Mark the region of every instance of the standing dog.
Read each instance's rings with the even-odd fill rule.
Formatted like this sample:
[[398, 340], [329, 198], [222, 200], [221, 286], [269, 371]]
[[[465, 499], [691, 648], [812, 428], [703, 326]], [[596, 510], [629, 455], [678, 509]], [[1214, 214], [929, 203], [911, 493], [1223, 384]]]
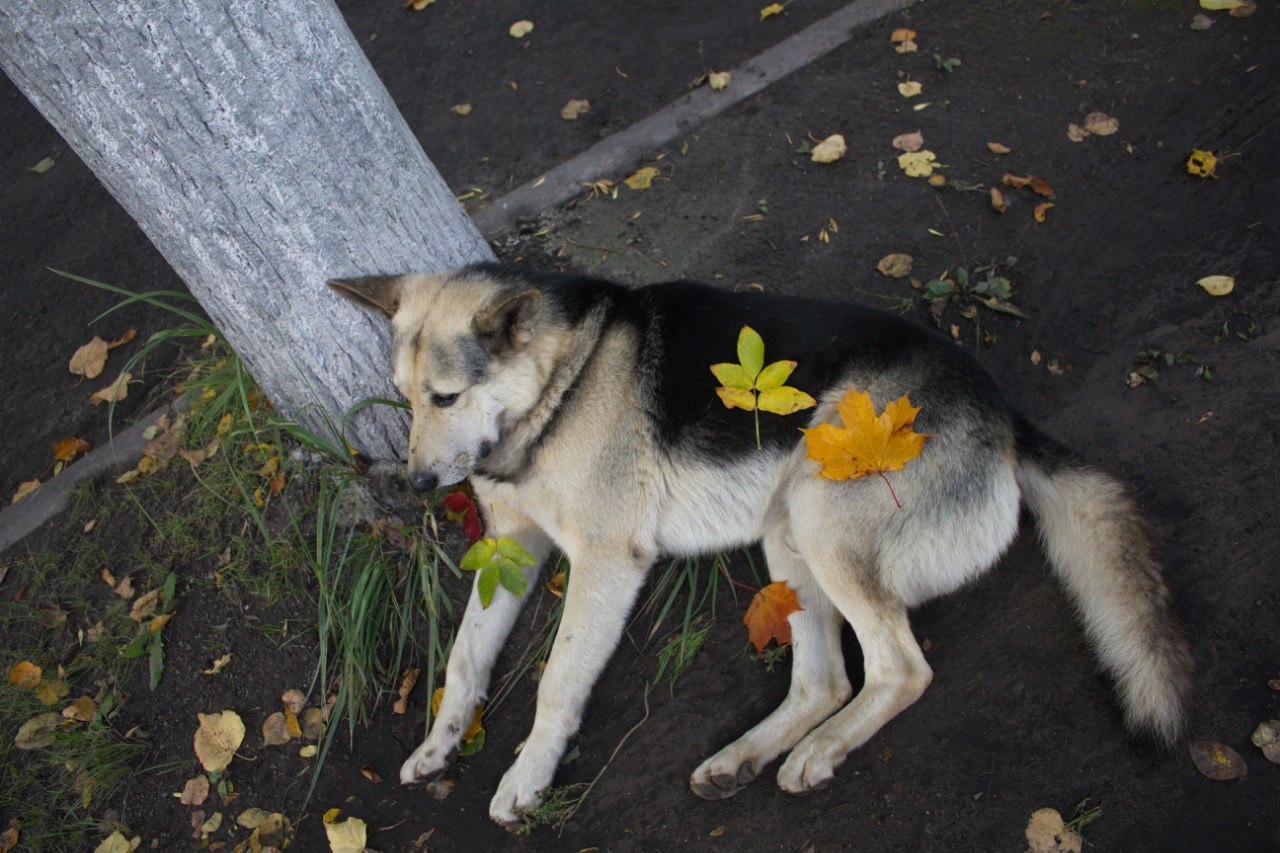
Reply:
[[[450, 273], [331, 281], [331, 287], [390, 316], [395, 384], [413, 408], [407, 468], [414, 488], [425, 490], [471, 478], [491, 535], [512, 537], [542, 562], [554, 544], [574, 567], [555, 644], [540, 684], [532, 732], [490, 803], [491, 818], [509, 827], [538, 804], [584, 711], [591, 688], [617, 644], [648, 571], [660, 554], [699, 554], [761, 540], [771, 576], [796, 590], [802, 610], [790, 616], [794, 656], [790, 692], [776, 712], [694, 770], [690, 786], [703, 798], [728, 797], [785, 752], [777, 783], [791, 793], [826, 785], [846, 756], [922, 695], [933, 676], [907, 621], [909, 608], [958, 589], [992, 566], [1016, 535], [1022, 501], [1036, 514], [1049, 558], [1073, 599], [1104, 668], [1114, 677], [1130, 727], [1171, 743], [1181, 735], [1193, 667], [1147, 530], [1124, 487], [1037, 432], [1005, 402], [992, 379], [957, 345], [903, 318], [862, 307], [758, 293], [730, 293], [683, 281], [633, 289], [594, 279], [481, 264]], [[893, 475], [900, 510], [875, 478], [838, 482], [818, 477], [797, 428], [834, 421], [837, 401], [851, 388], [869, 393], [877, 408], [905, 394], [921, 409], [916, 428], [932, 435], [919, 456]], [[401, 783], [429, 779], [451, 762], [523, 601], [502, 590], [485, 609], [473, 590], [447, 668], [445, 697], [429, 735], [402, 766]], [[791, 418], [760, 412], [758, 446], [753, 415], [721, 404], [709, 365], [730, 360], [744, 323], [760, 332], [770, 357], [799, 363], [788, 382], [818, 399], [816, 409]], [[864, 682], [854, 696], [840, 649], [841, 621], [850, 622], [865, 658]], [[524, 570], [531, 589], [540, 568]]]

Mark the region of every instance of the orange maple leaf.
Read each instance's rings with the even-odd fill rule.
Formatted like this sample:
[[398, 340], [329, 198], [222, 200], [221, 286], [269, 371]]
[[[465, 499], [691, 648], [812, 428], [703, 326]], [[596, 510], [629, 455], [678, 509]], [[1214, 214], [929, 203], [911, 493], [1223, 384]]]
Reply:
[[804, 431], [809, 458], [822, 464], [820, 476], [837, 481], [860, 478], [874, 474], [884, 478], [884, 472], [901, 469], [920, 454], [928, 435], [915, 432], [912, 427], [921, 407], [912, 406], [906, 394], [887, 403], [882, 413], [877, 415], [869, 394], [850, 389], [837, 405], [844, 424], [842, 429], [828, 423]]
[[788, 618], [790, 614], [802, 610], [795, 591], [789, 588], [785, 582], [773, 582], [760, 589], [750, 602], [743, 621], [748, 630], [748, 639], [760, 654], [772, 639], [782, 645], [792, 641], [790, 624]]

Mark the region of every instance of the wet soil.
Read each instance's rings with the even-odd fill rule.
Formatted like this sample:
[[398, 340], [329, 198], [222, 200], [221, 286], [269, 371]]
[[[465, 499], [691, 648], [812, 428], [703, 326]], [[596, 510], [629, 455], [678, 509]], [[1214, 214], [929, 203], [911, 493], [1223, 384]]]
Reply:
[[[456, 790], [443, 802], [393, 784], [399, 764], [421, 734], [422, 689], [404, 718], [380, 708], [371, 726], [335, 747], [312, 804], [302, 812], [303, 764], [287, 751], [258, 750], [235, 770], [242, 804], [284, 810], [296, 823], [298, 849], [324, 849], [317, 812], [336, 804], [368, 821], [376, 849], [403, 850], [431, 829], [430, 849], [631, 850], [1020, 850], [1027, 816], [1046, 805], [1068, 814], [1085, 798], [1105, 809], [1084, 834], [1100, 850], [1272, 850], [1280, 844], [1273, 812], [1280, 774], [1247, 740], [1256, 723], [1280, 716], [1280, 695], [1266, 687], [1280, 672], [1273, 484], [1277, 481], [1280, 227], [1276, 64], [1280, 55], [1280, 20], [1274, 7], [1195, 33], [1187, 3], [931, 1], [867, 27], [846, 45], [653, 155], [664, 176], [648, 191], [580, 201], [545, 217], [546, 235], [501, 243], [504, 256], [640, 281], [684, 277], [898, 307], [957, 336], [1003, 383], [1010, 398], [1050, 433], [1129, 481], [1157, 532], [1199, 667], [1195, 734], [1233, 745], [1250, 767], [1246, 780], [1210, 782], [1181, 753], [1168, 754], [1126, 737], [1115, 702], [1029, 529], [987, 577], [912, 616], [936, 678], [924, 698], [848, 759], [829, 788], [801, 798], [781, 794], [768, 771], [732, 799], [708, 804], [690, 793], [686, 779], [699, 762], [769, 713], [786, 691], [786, 665], [770, 674], [744, 649], [738, 611], [727, 597], [706, 644], [673, 692], [651, 690], [648, 717], [610, 762], [618, 741], [644, 717], [644, 686], [657, 669], [653, 649], [625, 641], [592, 696], [574, 762], [561, 768], [556, 784], [601, 779], [566, 830], [513, 838], [487, 822], [487, 802], [531, 721], [534, 685], [526, 679], [488, 719], [485, 750], [458, 766]], [[342, 3], [351, 26], [434, 161], [458, 194], [480, 187], [472, 205], [525, 181], [681, 94], [691, 77], [732, 66], [840, 5], [796, 2], [781, 20], [759, 23], [756, 6], [564, 4], [530, 10], [515, 1], [484, 9], [442, 1], [415, 15], [383, 3]], [[8, 88], [0, 96], [4, 127], [0, 234], [7, 407], [2, 488], [40, 473], [35, 451], [68, 433], [102, 436], [102, 413], [85, 409], [63, 366], [93, 316], [112, 301], [47, 276], [46, 265], [147, 289], [178, 286], [169, 270], [70, 152], [42, 177], [22, 171], [62, 144]], [[186, 756], [196, 711], [239, 708], [253, 737], [282, 689], [308, 679], [312, 640], [283, 647], [260, 624], [314, 619], [305, 599], [265, 610], [194, 592], [188, 618], [174, 620], [164, 706], [134, 700], [161, 756]], [[889, 251], [913, 254], [917, 278], [998, 261], [1025, 319], [948, 307], [937, 319], [907, 281], [880, 277], [874, 263]], [[132, 826], [167, 849], [190, 847], [177, 774], [139, 777], [122, 809]], [[919, 128], [951, 184], [937, 190], [899, 171], [890, 139]], [[1005, 188], [1009, 211], [995, 213], [986, 192], [1007, 172], [1042, 176], [1056, 193], [1044, 223], [1031, 214], [1042, 198]], [[213, 630], [257, 672], [221, 682], [200, 676]], [[844, 133], [851, 155], [827, 167], [794, 152], [803, 139]], [[1121, 120], [1117, 134], [1070, 142], [1066, 126], [1099, 109]], [[1153, 383], [1126, 387], [1140, 351], [1174, 355]], [[1214, 179], [1189, 176], [1184, 162], [1196, 147], [1225, 156]], [[1213, 299], [1193, 284], [1210, 273], [1237, 276], [1232, 295]], [[919, 53], [895, 55], [888, 34], [904, 24], [918, 30]], [[558, 118], [564, 101], [589, 97], [593, 111], [574, 123]], [[521, 16], [537, 22], [528, 47], [505, 32]], [[133, 312], [119, 321], [147, 335], [163, 318]], [[905, 101], [894, 86], [909, 75], [925, 90]], [[520, 650], [539, 605], [535, 599], [511, 646]], [[857, 684], [858, 647], [846, 637], [849, 666]], [[375, 786], [358, 773], [367, 763], [386, 780]], [[476, 106], [465, 119], [448, 110], [462, 101]]]

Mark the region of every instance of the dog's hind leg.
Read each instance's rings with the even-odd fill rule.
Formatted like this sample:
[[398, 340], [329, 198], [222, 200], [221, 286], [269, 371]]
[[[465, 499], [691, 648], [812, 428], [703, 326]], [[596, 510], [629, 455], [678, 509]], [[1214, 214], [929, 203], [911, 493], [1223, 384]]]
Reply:
[[932, 672], [912, 634], [904, 605], [859, 579], [860, 571], [836, 562], [837, 554], [824, 554], [821, 569], [814, 561], [810, 562], [821, 585], [852, 626], [863, 651], [865, 675], [863, 687], [849, 704], [802, 739], [779, 769], [778, 784], [785, 791], [796, 793], [824, 787], [849, 752], [865, 743], [892, 718], [916, 701], [931, 682]]
[[774, 712], [732, 744], [705, 761], [692, 775], [690, 786], [695, 793], [708, 800], [731, 796], [743, 785], [755, 778], [767, 764], [794, 746], [815, 727], [848, 702], [852, 692], [845, 668], [840, 642], [841, 616], [817, 583], [792, 540], [788, 525], [784, 521], [764, 536], [763, 545], [771, 579], [785, 582], [796, 591], [802, 610], [789, 616], [792, 633], [792, 671], [788, 696]]
[[[472, 720], [476, 707], [486, 696], [492, 667], [526, 600], [500, 590], [494, 596], [488, 608], [482, 606], [474, 584], [446, 669], [445, 692], [436, 718], [427, 737], [402, 765], [400, 777], [402, 785], [428, 780], [447, 768], [455, 757], [462, 736]], [[490, 536], [510, 536], [536, 558], [537, 565], [523, 568], [527, 589], [532, 589], [551, 547], [551, 540], [531, 521], [505, 504], [489, 503], [485, 512], [493, 527]]]
[[571, 571], [565, 594], [564, 610], [548, 663], [539, 685], [534, 725], [515, 762], [503, 777], [490, 804], [490, 817], [505, 827], [516, 827], [524, 820], [521, 813], [538, 806], [544, 789], [550, 784], [570, 737], [578, 730], [593, 685], [618, 644], [632, 606], [646, 576], [654, 555], [634, 553], [631, 548], [593, 548], [583, 553], [569, 553]]

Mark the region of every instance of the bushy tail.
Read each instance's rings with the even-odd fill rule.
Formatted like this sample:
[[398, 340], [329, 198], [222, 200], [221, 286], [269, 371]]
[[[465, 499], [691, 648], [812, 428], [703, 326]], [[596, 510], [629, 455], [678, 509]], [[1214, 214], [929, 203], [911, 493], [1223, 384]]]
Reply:
[[1124, 486], [1113, 477], [1089, 467], [1068, 451], [1024, 422], [1019, 424], [1017, 477], [1026, 503], [1037, 517], [1041, 537], [1052, 565], [1070, 593], [1103, 666], [1115, 679], [1129, 726], [1138, 733], [1149, 733], [1172, 747], [1183, 736], [1192, 687], [1192, 659], [1157, 558], [1151, 533]]

